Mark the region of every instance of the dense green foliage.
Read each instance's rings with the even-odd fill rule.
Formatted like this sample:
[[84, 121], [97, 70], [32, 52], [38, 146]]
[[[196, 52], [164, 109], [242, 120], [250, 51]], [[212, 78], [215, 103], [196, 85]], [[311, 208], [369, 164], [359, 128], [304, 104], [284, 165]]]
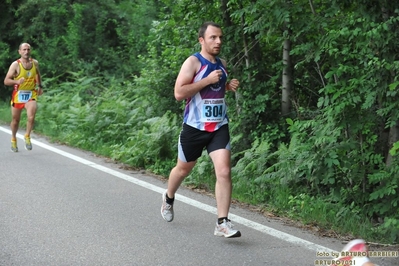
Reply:
[[[39, 60], [47, 89], [40, 99], [35, 130], [56, 140], [104, 155], [138, 168], [144, 168], [166, 177], [175, 163], [177, 138], [180, 130], [183, 104], [173, 98], [174, 81], [184, 59], [199, 48], [196, 36], [198, 27], [203, 21], [212, 20], [223, 26], [225, 41], [221, 57], [227, 59], [230, 76], [240, 79], [241, 87], [238, 93], [227, 95], [232, 134], [234, 198], [270, 209], [277, 213], [341, 233], [395, 244], [399, 239], [398, 187], [399, 183], [399, 103], [398, 98], [399, 48], [399, 9], [390, 1], [313, 1], [295, 0], [245, 1], [227, 0], [198, 3], [186, 0], [137, 1], [66, 1], [5, 0], [0, 6], [3, 11], [0, 21], [0, 67], [5, 75], [9, 65], [18, 55], [16, 51], [19, 43], [26, 41], [32, 44], [35, 58]], [[211, 161], [203, 155], [192, 173], [186, 180], [186, 184], [213, 190], [214, 180]], [[7, 99], [10, 89], [0, 92], [2, 99]]]

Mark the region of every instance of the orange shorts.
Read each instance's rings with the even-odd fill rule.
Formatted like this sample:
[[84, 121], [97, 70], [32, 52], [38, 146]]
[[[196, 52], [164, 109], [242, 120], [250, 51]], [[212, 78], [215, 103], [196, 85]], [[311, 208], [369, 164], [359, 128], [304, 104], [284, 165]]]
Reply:
[[[18, 109], [22, 109], [24, 108], [26, 103], [17, 103], [11, 102], [11, 106]], [[36, 100], [33, 99], [31, 99], [27, 102], [34, 101]]]

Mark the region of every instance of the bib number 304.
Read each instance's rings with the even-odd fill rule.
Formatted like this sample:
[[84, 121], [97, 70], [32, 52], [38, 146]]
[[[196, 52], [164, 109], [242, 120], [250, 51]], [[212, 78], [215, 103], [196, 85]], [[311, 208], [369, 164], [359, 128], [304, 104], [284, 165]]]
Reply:
[[204, 100], [202, 112], [202, 122], [219, 122], [223, 121], [225, 114], [225, 108], [224, 99], [219, 99], [217, 100]]

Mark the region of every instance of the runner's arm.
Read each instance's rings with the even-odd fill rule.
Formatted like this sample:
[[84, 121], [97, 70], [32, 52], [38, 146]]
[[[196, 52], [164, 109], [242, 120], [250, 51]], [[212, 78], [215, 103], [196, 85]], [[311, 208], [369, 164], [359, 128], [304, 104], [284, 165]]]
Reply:
[[174, 89], [174, 93], [176, 100], [180, 101], [191, 97], [208, 85], [218, 82], [219, 78], [221, 74], [221, 70], [216, 70], [212, 72], [205, 78], [198, 81], [199, 82], [192, 83], [194, 77], [200, 67], [200, 63], [198, 59], [194, 56], [189, 56], [183, 64], [176, 80]]
[[[226, 83], [226, 91], [231, 91], [236, 92], [237, 89], [240, 83], [239, 82], [237, 79], [234, 79], [230, 80], [230, 81]], [[223, 65], [226, 70], [227, 68], [227, 64], [225, 60], [223, 59], [221, 59]]]
[[38, 61], [34, 59], [33, 61], [35, 65], [37, 74], [36, 75], [36, 84], [40, 87], [38, 88], [42, 88], [42, 82], [41, 75], [39, 67], [39, 65]]
[[39, 67], [39, 64], [37, 60], [33, 60], [34, 65], [35, 63], [36, 71], [36, 83], [38, 87], [37, 93], [39, 94], [37, 95], [42, 95], [43, 93], [43, 89], [41, 75]]
[[14, 78], [17, 74], [18, 64], [16, 61], [11, 64], [4, 80], [4, 85], [8, 86], [12, 86], [21, 84], [22, 83], [24, 79], [14, 80]]

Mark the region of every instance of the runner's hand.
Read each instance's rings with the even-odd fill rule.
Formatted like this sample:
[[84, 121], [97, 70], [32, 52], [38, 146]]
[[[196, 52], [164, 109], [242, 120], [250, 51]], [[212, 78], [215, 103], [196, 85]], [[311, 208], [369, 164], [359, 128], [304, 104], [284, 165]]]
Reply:
[[210, 84], [214, 84], [219, 82], [221, 78], [223, 73], [222, 70], [216, 70], [212, 71], [208, 76], [208, 79], [210, 83]]
[[236, 79], [232, 79], [228, 84], [228, 90], [230, 90], [236, 92], [237, 89], [239, 85], [239, 81]]

